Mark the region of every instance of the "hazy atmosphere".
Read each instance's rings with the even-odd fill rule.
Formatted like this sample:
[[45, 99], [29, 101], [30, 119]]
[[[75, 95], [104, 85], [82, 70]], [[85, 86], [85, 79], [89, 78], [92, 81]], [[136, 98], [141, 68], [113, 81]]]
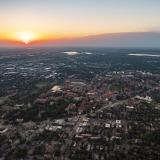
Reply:
[[[160, 37], [154, 34], [160, 32], [160, 9], [159, 11], [160, 1], [158, 0], [125, 0], [121, 1], [117, 0], [83, 0], [79, 1], [71, 0], [63, 0], [59, 1], [55, 0], [29, 0], [25, 1], [21, 0], [0, 0], [0, 18], [2, 23], [0, 23], [0, 36], [1, 46], [8, 44], [12, 45], [24, 43], [36, 44], [43, 43], [49, 45], [53, 44], [62, 45], [71, 45], [70, 40], [88, 36], [105, 34], [112, 33], [118, 33], [116, 42], [113, 40], [116, 35], [106, 35], [107, 41], [103, 38], [93, 39], [91, 38], [89, 42], [84, 41], [79, 41], [75, 44], [82, 47], [85, 42], [85, 45], [91, 46], [95, 44], [100, 41], [104, 47], [105, 45], [110, 46], [148, 46], [148, 41], [151, 42], [150, 46], [157, 47], [160, 45], [157, 41], [159, 41]], [[122, 34], [119, 38], [119, 33], [123, 33], [125, 32], [137, 33], [122, 36]], [[146, 36], [143, 32], [152, 32], [151, 40], [148, 40], [150, 36]], [[141, 37], [138, 43], [135, 42], [137, 35], [138, 31]], [[66, 41], [69, 40], [69, 43]], [[130, 39], [128, 43], [128, 39]], [[97, 45], [99, 46], [99, 42]]]
[[160, 160], [160, 0], [0, 0], [0, 115], [0, 160]]

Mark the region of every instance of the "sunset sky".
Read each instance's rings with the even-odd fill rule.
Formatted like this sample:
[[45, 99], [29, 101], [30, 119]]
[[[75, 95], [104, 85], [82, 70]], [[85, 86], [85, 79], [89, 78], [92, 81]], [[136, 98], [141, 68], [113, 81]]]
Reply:
[[0, 0], [0, 41], [22, 41], [26, 43], [30, 41], [50, 40], [66, 38], [80, 37], [90, 35], [96, 35], [104, 33], [132, 32], [144, 32], [151, 31], [160, 32], [160, 0]]

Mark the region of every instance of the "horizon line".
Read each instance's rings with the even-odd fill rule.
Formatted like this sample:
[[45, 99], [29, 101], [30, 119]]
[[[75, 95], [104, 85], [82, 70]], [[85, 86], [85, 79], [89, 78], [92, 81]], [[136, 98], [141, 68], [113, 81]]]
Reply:
[[139, 34], [137, 33], [142, 34], [160, 34], [160, 31], [134, 31], [132, 32], [118, 32], [106, 33], [94, 34], [82, 36], [69, 37], [59, 38], [50, 38], [46, 39], [48, 38], [42, 39], [43, 38], [35, 40], [34, 40], [30, 42], [27, 44], [26, 44], [23, 42], [19, 40], [4, 39], [0, 38], [0, 43], [0, 47], [2, 47], [1, 45], [5, 45], [18, 46], [22, 47], [27, 46], [31, 46], [42, 45], [40, 44], [44, 45], [48, 43], [54, 43], [67, 42], [75, 40], [80, 40], [84, 38], [84, 39], [87, 38], [98, 37], [107, 35], [109, 36], [114, 35], [112, 36], [116, 35], [125, 34], [123, 35], [132, 34]]

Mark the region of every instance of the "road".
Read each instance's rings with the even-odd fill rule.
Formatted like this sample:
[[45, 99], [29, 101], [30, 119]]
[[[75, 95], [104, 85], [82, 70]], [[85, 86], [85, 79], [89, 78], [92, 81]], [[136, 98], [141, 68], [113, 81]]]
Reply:
[[118, 101], [117, 102], [110, 104], [104, 106], [97, 110], [96, 109], [96, 113], [99, 112], [100, 112], [109, 107], [115, 107], [119, 105], [121, 105], [125, 103], [127, 103], [128, 99], [124, 100]]

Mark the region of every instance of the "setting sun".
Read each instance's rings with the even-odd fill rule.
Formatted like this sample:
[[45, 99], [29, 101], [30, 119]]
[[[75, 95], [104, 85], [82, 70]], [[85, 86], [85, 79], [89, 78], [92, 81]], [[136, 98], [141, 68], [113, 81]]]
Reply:
[[35, 34], [34, 34], [31, 32], [20, 32], [16, 34], [16, 38], [21, 41], [25, 43], [26, 44], [27, 44], [34, 40], [35, 38]]

